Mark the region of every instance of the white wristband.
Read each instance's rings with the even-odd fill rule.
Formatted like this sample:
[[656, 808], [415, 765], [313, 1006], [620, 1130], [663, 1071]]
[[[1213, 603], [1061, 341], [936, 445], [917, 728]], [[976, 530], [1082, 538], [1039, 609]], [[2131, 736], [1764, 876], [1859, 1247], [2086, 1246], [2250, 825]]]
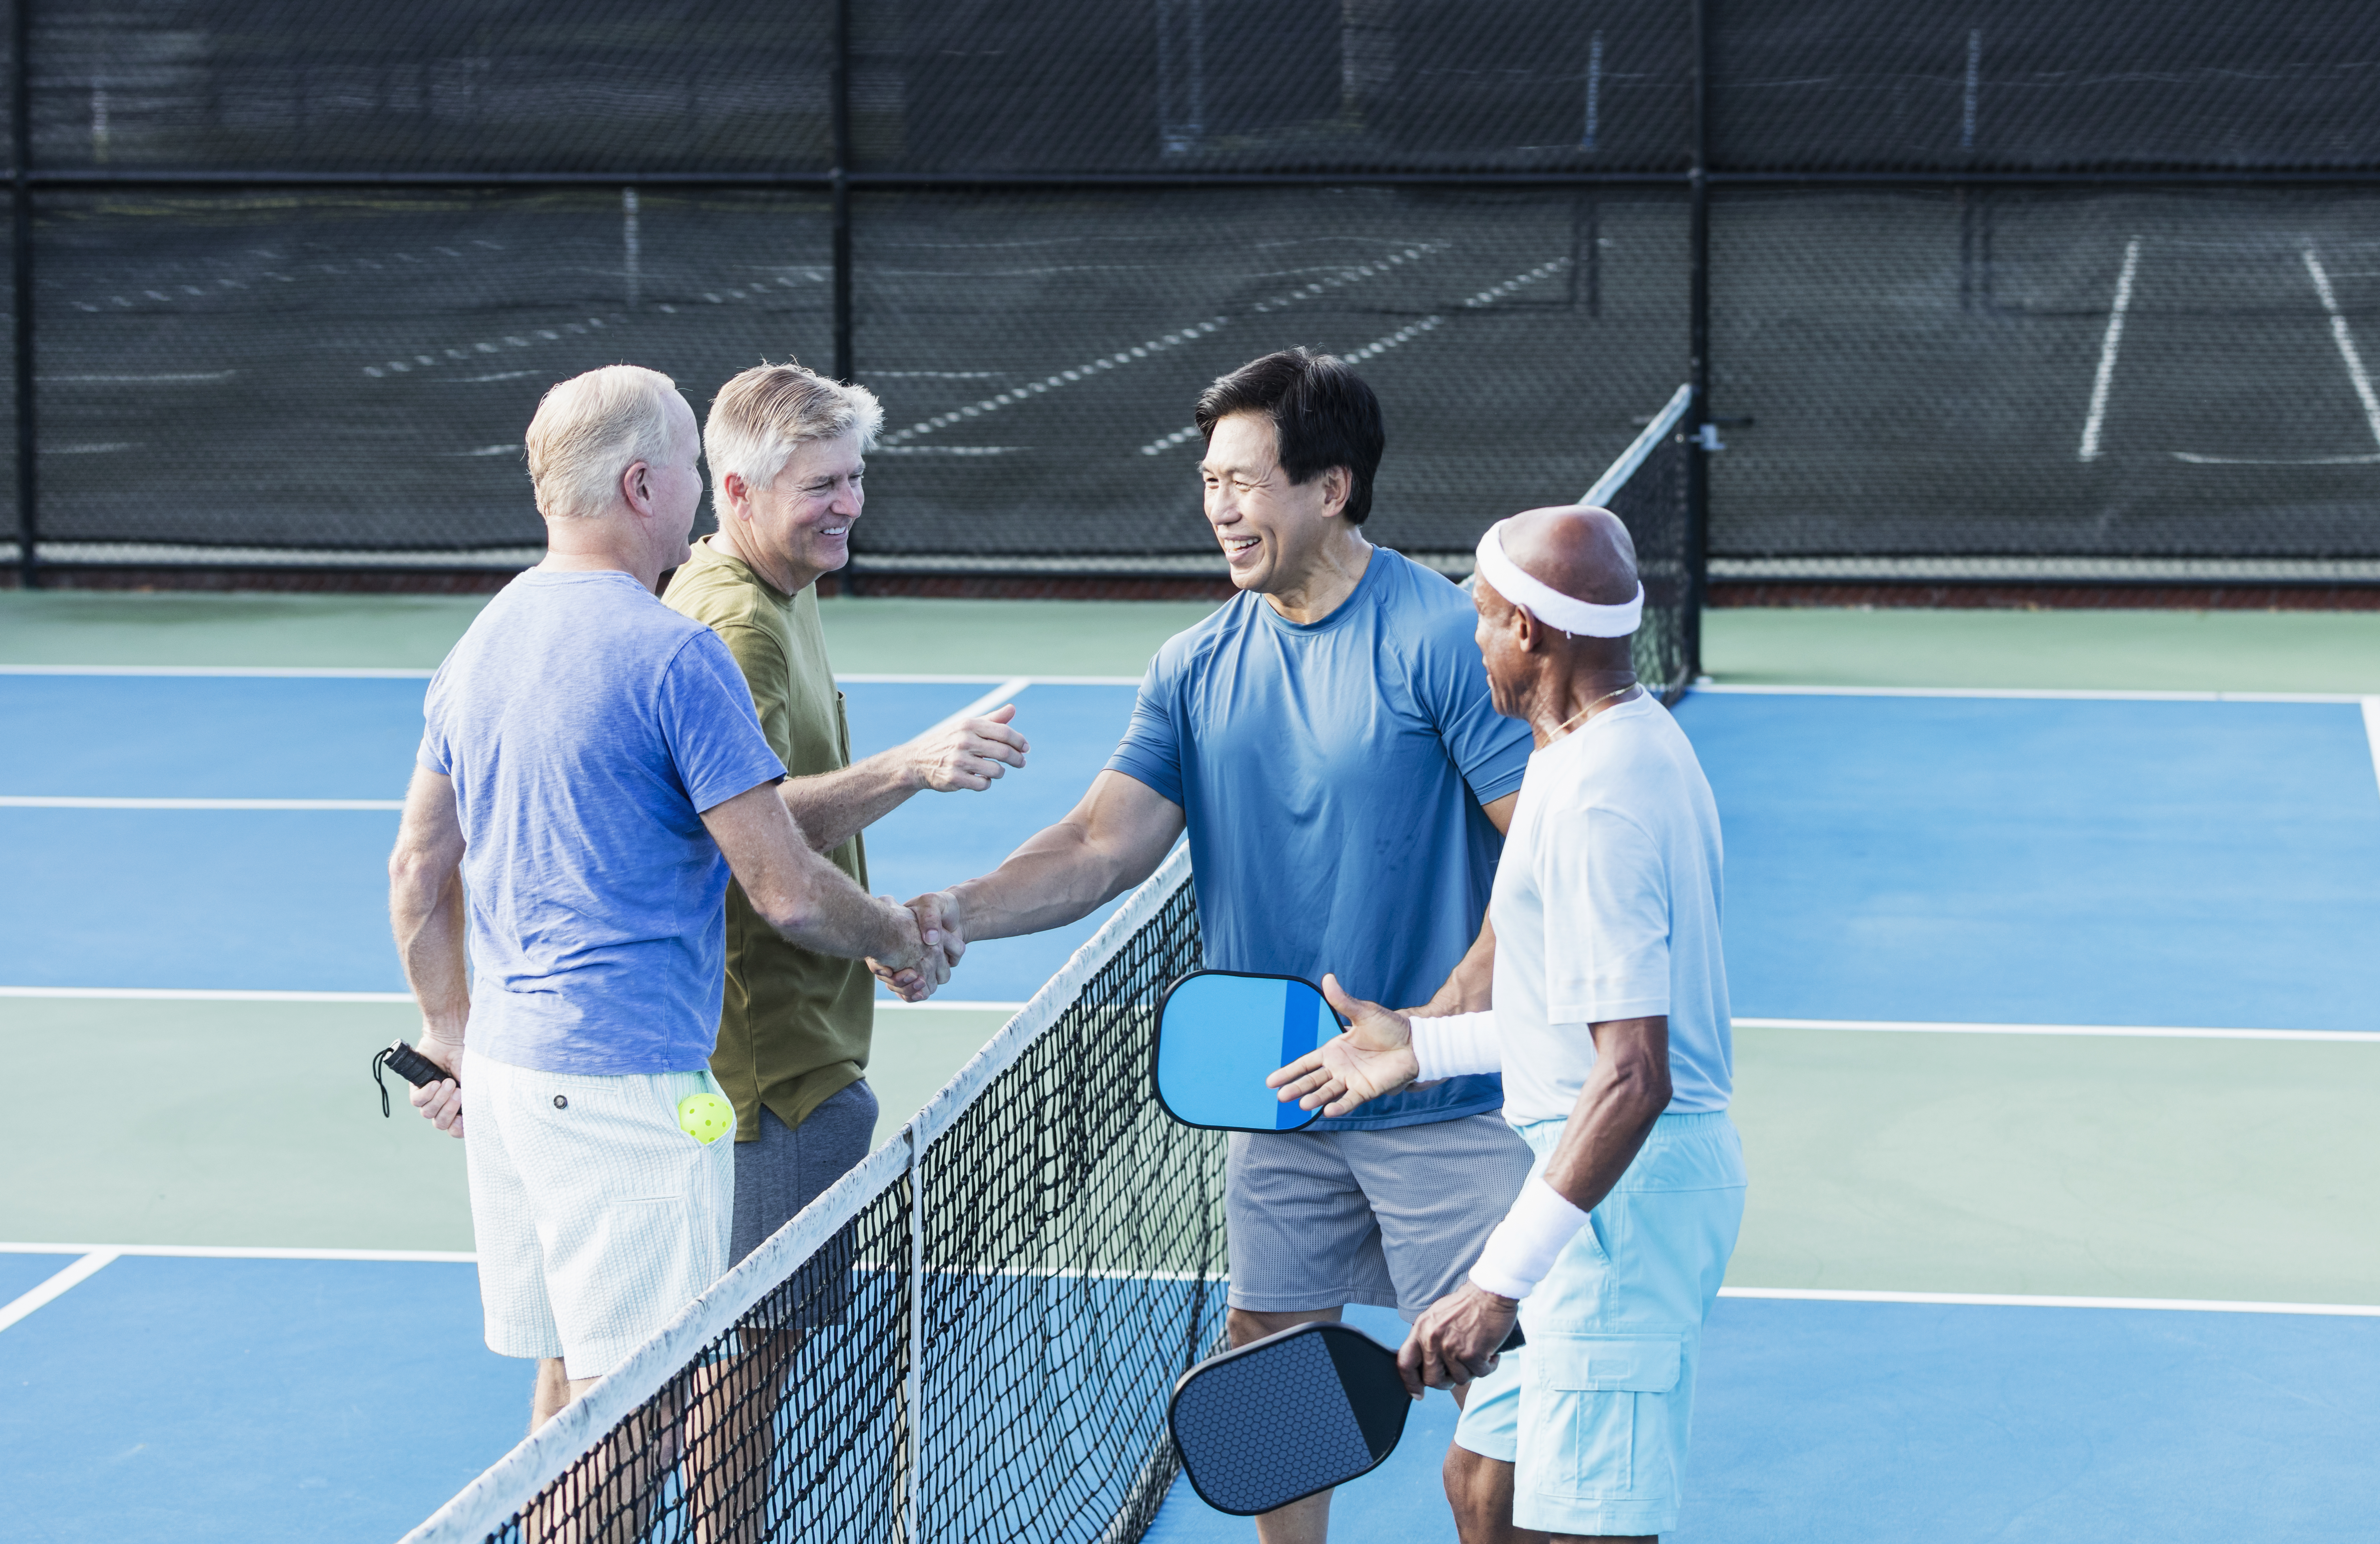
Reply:
[[1525, 1185], [1507, 1216], [1492, 1233], [1478, 1261], [1470, 1269], [1469, 1281], [1483, 1291], [1516, 1300], [1524, 1298], [1549, 1271], [1561, 1251], [1589, 1222], [1589, 1215], [1539, 1177]]
[[1501, 1072], [1500, 1042], [1493, 1009], [1483, 1012], [1410, 1019], [1412, 1044], [1417, 1065], [1416, 1081], [1433, 1081], [1457, 1076]]

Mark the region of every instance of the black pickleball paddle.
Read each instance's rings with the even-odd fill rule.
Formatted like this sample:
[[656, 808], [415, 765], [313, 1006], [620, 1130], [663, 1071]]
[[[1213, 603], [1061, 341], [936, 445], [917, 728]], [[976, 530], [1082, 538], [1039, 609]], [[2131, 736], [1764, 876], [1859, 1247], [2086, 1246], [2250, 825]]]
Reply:
[[[1359, 1477], [1387, 1460], [1400, 1441], [1412, 1403], [1397, 1369], [1397, 1354], [1357, 1329], [1342, 1323], [1315, 1323], [1293, 1328], [1209, 1358], [1191, 1369], [1177, 1382], [1169, 1408], [1169, 1422], [1184, 1467], [1198, 1495], [1218, 1511], [1243, 1515], [1265, 1513]], [[1516, 1350], [1524, 1342], [1517, 1325], [1500, 1351]]]

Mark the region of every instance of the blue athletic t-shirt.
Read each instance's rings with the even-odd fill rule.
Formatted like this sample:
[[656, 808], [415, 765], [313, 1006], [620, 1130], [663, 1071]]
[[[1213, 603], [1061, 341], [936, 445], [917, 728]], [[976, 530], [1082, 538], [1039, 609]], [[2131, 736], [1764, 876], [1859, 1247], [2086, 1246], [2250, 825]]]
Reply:
[[516, 577], [489, 603], [441, 665], [428, 691], [419, 765], [452, 778], [462, 831], [474, 984], [468, 1039], [476, 1052], [517, 1067], [592, 1076], [701, 1070], [715, 1044], [723, 983], [723, 899], [731, 873], [698, 813], [785, 773], [760, 728], [748, 691], [729, 651], [710, 628], [668, 608], [627, 573], [529, 571]]
[[[1288, 622], [1260, 595], [1246, 591], [1161, 648], [1142, 684], [1128, 730], [1109, 765], [1184, 808], [1208, 966], [1319, 979], [1329, 970], [1354, 994], [1398, 1007], [1427, 1001], [1475, 940], [1491, 889], [1501, 840], [1479, 807], [1519, 790], [1533, 744], [1526, 726], [1494, 712], [1469, 598], [1444, 577], [1387, 549], [1375, 549], [1354, 593], [1330, 614], [1310, 625]], [[1490, 1076], [1462, 1077], [1373, 1101], [1350, 1117], [1321, 1121], [1307, 1129], [1373, 1129], [1437, 1122], [1499, 1109], [1501, 1084]]]

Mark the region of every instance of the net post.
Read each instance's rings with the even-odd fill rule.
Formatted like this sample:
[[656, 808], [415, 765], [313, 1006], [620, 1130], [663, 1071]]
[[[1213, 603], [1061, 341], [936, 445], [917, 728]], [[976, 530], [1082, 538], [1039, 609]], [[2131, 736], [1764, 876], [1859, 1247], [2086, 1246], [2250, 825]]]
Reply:
[[1686, 561], [1682, 620], [1684, 685], [1702, 675], [1701, 637], [1707, 569], [1707, 460], [1711, 441], [1705, 430], [1709, 419], [1709, 202], [1708, 131], [1709, 0], [1691, 0], [1691, 101], [1693, 156], [1690, 176], [1690, 378], [1693, 395], [1681, 430], [1688, 437]]
[[33, 267], [33, 208], [30, 162], [31, 151], [29, 91], [32, 0], [13, 0], [11, 10], [11, 83], [10, 123], [13, 165], [12, 196], [12, 305], [16, 444], [15, 492], [18, 508], [18, 577], [21, 589], [40, 588], [38, 544]]
[[922, 1157], [925, 1142], [920, 1125], [914, 1120], [905, 1129], [907, 1142], [909, 1276], [905, 1379], [905, 1430], [908, 1462], [905, 1468], [904, 1506], [904, 1544], [917, 1544], [920, 1538], [922, 1476], [922, 1397], [924, 1250]]

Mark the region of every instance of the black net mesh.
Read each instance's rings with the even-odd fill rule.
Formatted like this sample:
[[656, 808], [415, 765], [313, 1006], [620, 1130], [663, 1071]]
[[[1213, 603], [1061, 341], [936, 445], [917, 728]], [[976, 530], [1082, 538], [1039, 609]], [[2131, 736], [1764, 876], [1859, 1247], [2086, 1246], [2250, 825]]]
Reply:
[[[890, 418], [858, 568], [1217, 569], [1194, 491], [1190, 401], [1215, 373], [1291, 342], [1355, 356], [1385, 399], [1390, 433], [1372, 534], [1415, 554], [1460, 554], [1489, 519], [1572, 493], [1688, 369], [1695, 12], [1677, 0], [1147, 0], [1024, 6], [1006, 0], [691, 0], [662, 11], [606, 0], [563, 9], [503, 0], [346, 12], [280, 0], [42, 0], [24, 61], [35, 242], [38, 524], [63, 561], [228, 561], [225, 552], [426, 553], [535, 549], [540, 536], [513, 446], [552, 381], [622, 359], [669, 371], [699, 407], [726, 376], [764, 358], [843, 367], [883, 395]], [[1979, 0], [1955, 13], [1876, 0], [1705, 1], [1712, 400], [1730, 449], [1709, 463], [1715, 560], [1776, 576], [1816, 559], [1992, 564], [2370, 562], [2379, 423], [2361, 351], [2374, 347], [2371, 205], [2380, 182], [2380, 8], [2354, 0], [2265, 6]], [[330, 191], [306, 178], [435, 176], [455, 189]], [[1294, 187], [1228, 181], [1274, 174], [1378, 180]], [[2146, 181], [2168, 174], [2238, 179], [2194, 189]], [[2271, 169], [2341, 181], [2258, 187]]]
[[1718, 413], [1752, 417], [1709, 461], [1713, 571], [1733, 561], [1853, 555], [1977, 561], [1995, 558], [2338, 558], [2380, 556], [2373, 479], [2380, 462], [2380, 412], [2368, 372], [2380, 347], [2380, 191], [2095, 190], [1973, 189], [1725, 195], [1713, 207], [1713, 399]]
[[1174, 1380], [1220, 1345], [1225, 1310], [1221, 1134], [1180, 1126], [1160, 1112], [1149, 1079], [1156, 1008], [1165, 984], [1202, 963], [1194, 891], [1184, 875], [1156, 914], [1111, 954], [1062, 1014], [920, 1155], [922, 1238], [913, 1240], [910, 1180], [904, 1175], [747, 1313], [720, 1330], [653, 1398], [598, 1442], [490, 1539], [552, 1540], [1019, 1540], [1127, 1544], [1144, 1532], [1176, 1472], [1163, 1411]]
[[1467, 553], [1487, 524], [1517, 509], [1573, 499], [1635, 434], [1631, 417], [1666, 397], [1682, 373], [1685, 205], [1671, 193], [1510, 192], [1351, 188], [1045, 195], [875, 195], [858, 201], [858, 375], [885, 399], [888, 432], [871, 462], [871, 505], [856, 534], [856, 565], [910, 553], [1066, 559], [1216, 554], [1200, 500], [1194, 400], [1212, 378], [1259, 354], [1298, 343], [1348, 357], [1382, 398], [1389, 435], [1366, 530], [1377, 542], [1415, 553]]
[[1683, 427], [1670, 427], [1621, 486], [1602, 495], [1604, 504], [1626, 524], [1638, 554], [1640, 581], [1646, 592], [1643, 618], [1633, 642], [1637, 677], [1673, 703], [1687, 690], [1695, 664], [1695, 573], [1690, 560], [1692, 458], [1696, 455]]
[[731, 192], [599, 190], [189, 196], [57, 194], [45, 197], [39, 230], [42, 532], [51, 541], [382, 549], [541, 546], [520, 444], [540, 396], [555, 380], [624, 359], [670, 372], [700, 408], [720, 382], [765, 356], [823, 360], [831, 349], [829, 231], [821, 200], [808, 196]]

